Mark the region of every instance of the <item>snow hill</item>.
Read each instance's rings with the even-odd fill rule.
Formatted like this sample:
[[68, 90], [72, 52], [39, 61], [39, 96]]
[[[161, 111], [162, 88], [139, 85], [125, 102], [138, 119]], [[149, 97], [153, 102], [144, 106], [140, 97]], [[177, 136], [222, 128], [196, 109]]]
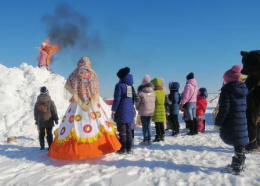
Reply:
[[[15, 185], [20, 186], [29, 185], [36, 186], [84, 186], [88, 185], [97, 186], [104, 186], [111, 185], [115, 186], [136, 185], [148, 186], [155, 185], [161, 186], [212, 185], [236, 185], [241, 186], [260, 185], [260, 178], [259, 169], [260, 165], [259, 154], [251, 154], [247, 155], [245, 171], [239, 176], [223, 173], [220, 170], [230, 163], [233, 152], [233, 147], [225, 145], [221, 140], [217, 131], [213, 130], [212, 112], [217, 103], [217, 94], [211, 94], [208, 99], [209, 105], [206, 114], [206, 118], [207, 124], [205, 133], [194, 136], [187, 136], [181, 116], [179, 118], [181, 125], [180, 135], [176, 137], [170, 136], [171, 131], [166, 131], [166, 138], [164, 142], [154, 143], [150, 146], [143, 146], [139, 145], [142, 139], [142, 130], [139, 125], [135, 129], [134, 147], [133, 148], [134, 154], [130, 155], [119, 155], [115, 153], [109, 154], [103, 157], [81, 161], [61, 161], [52, 159], [47, 156], [47, 151], [40, 151], [36, 127], [34, 123], [33, 112], [33, 108], [41, 86], [47, 86], [49, 90], [50, 94], [56, 105], [60, 119], [65, 112], [69, 103], [64, 97], [64, 90], [65, 78], [49, 71], [28, 65], [24, 63], [17, 68], [8, 68], [0, 64], [0, 170], [1, 174], [0, 179], [0, 185], [11, 186]], [[17, 143], [13, 144], [8, 144], [5, 139], [11, 136], [17, 136]], [[110, 108], [100, 99], [102, 106], [110, 116]], [[152, 127], [154, 138], [154, 124]]]
[[[59, 75], [52, 73], [44, 68], [40, 68], [27, 65], [26, 63], [22, 63], [18, 68], [8, 68], [0, 64], [0, 100], [1, 104], [0, 111], [0, 135], [5, 137], [16, 136], [38, 136], [35, 123], [33, 115], [33, 108], [39, 94], [41, 86], [46, 86], [52, 99], [56, 105], [59, 117], [62, 118], [63, 114], [64, 114], [69, 103], [68, 99], [65, 99], [64, 85], [66, 81], [65, 78]], [[108, 113], [111, 109], [100, 99], [101, 103]]]

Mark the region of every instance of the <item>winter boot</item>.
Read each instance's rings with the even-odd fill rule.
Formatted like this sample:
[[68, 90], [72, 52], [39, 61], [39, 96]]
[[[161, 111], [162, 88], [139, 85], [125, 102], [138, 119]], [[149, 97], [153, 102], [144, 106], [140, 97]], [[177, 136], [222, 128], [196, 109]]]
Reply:
[[51, 135], [53, 134], [47, 136], [48, 147], [49, 146], [50, 147], [53, 141], [53, 136]]
[[236, 155], [232, 157], [232, 161], [231, 165], [228, 165], [227, 167], [231, 173], [232, 172], [234, 174], [239, 174], [243, 169], [244, 163], [245, 161], [242, 157], [242, 159], [238, 157]]
[[158, 140], [163, 141], [164, 141], [165, 137], [164, 139], [164, 134], [163, 134], [161, 136], [160, 134], [160, 139]]
[[185, 122], [185, 127], [186, 129], [190, 129], [188, 122], [188, 120], [184, 120]]
[[176, 130], [177, 134], [179, 134], [180, 125], [178, 121], [177, 123], [177, 132]]
[[190, 132], [186, 134], [189, 135], [194, 135], [195, 134], [194, 131], [194, 124], [193, 120], [188, 120], [187, 122], [190, 127]]
[[194, 133], [195, 134], [193, 135], [198, 134], [198, 122], [196, 118], [193, 118], [193, 124], [194, 130], [193, 128]]
[[124, 142], [120, 144], [122, 145], [120, 149], [121, 150], [119, 150], [115, 153], [121, 154], [125, 154], [126, 152], [126, 143]]
[[42, 133], [40, 133], [39, 136], [40, 150], [44, 150], [45, 148], [44, 134]]
[[205, 132], [205, 128], [206, 122], [204, 118], [203, 123], [203, 132]]
[[160, 123], [155, 123], [156, 132], [155, 139], [154, 138], [153, 142], [159, 142], [160, 140], [160, 133], [161, 135], [160, 128]]
[[126, 145], [126, 150], [127, 154], [131, 154], [132, 152], [132, 142], [127, 142]]
[[153, 142], [159, 142], [160, 141], [160, 137], [157, 135], [155, 135], [155, 140], [154, 138]]
[[232, 162], [231, 165], [228, 165], [228, 170], [234, 174], [239, 174], [244, 168], [246, 156], [245, 155], [245, 148], [243, 147], [235, 147], [235, 154], [232, 158]]
[[173, 126], [174, 130], [172, 132], [172, 136], [177, 136], [179, 132], [179, 130], [178, 123], [174, 123], [174, 128]]
[[247, 154], [251, 153], [255, 153], [260, 152], [260, 150], [258, 148], [256, 141], [252, 142], [254, 143], [249, 143], [245, 148], [245, 153]]

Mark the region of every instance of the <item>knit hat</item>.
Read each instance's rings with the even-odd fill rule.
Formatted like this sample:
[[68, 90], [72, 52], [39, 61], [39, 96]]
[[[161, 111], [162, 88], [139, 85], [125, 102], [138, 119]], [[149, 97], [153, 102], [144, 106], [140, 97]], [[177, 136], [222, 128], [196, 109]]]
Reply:
[[241, 73], [242, 67], [240, 65], [236, 65], [232, 67], [232, 68], [225, 72], [224, 76], [223, 77], [224, 81], [227, 83], [239, 81], [241, 81]]
[[44, 86], [40, 88], [40, 93], [43, 94], [48, 94], [48, 89]]
[[148, 83], [152, 80], [151, 79], [150, 75], [145, 75], [142, 81], [142, 84], [147, 83]]
[[126, 68], [122, 68], [117, 72], [117, 76], [121, 79], [128, 75], [130, 72], [130, 68], [128, 67], [124, 67]]
[[190, 73], [186, 76], [186, 78], [187, 80], [192, 79], [194, 78], [194, 74], [192, 72]]
[[163, 86], [163, 82], [161, 78], [155, 78], [150, 82], [155, 86]]
[[207, 98], [208, 96], [207, 89], [203, 87], [199, 89], [200, 95], [203, 97]]
[[170, 90], [179, 90], [180, 86], [181, 85], [177, 82], [171, 82], [169, 85]]

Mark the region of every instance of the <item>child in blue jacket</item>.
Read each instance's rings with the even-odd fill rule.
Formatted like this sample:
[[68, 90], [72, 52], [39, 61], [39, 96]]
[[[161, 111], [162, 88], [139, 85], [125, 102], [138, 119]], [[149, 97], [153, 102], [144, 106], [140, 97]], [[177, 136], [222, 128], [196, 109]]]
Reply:
[[177, 82], [171, 82], [169, 86], [170, 90], [169, 99], [170, 100], [172, 104], [170, 106], [170, 119], [173, 126], [172, 127], [172, 136], [175, 136], [179, 134], [179, 129], [180, 127], [178, 118], [179, 114], [180, 103], [181, 97], [179, 92], [180, 84]]

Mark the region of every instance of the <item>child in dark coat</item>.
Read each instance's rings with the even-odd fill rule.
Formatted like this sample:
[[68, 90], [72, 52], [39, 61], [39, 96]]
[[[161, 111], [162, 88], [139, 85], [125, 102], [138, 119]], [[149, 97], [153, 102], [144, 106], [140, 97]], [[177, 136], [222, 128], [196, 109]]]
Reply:
[[205, 113], [207, 106], [207, 99], [208, 95], [207, 90], [206, 88], [200, 88], [198, 92], [196, 107], [196, 115], [198, 126], [198, 132], [204, 132], [205, 130], [205, 123], [206, 125], [205, 118]]
[[37, 125], [39, 132], [39, 139], [41, 150], [45, 150], [45, 145], [44, 141], [45, 131], [47, 131], [47, 140], [49, 149], [53, 141], [52, 129], [54, 125], [54, 120], [57, 125], [59, 119], [57, 113], [56, 107], [54, 103], [49, 95], [48, 89], [45, 87], [41, 87], [40, 92], [41, 94], [37, 97], [37, 101], [34, 108], [34, 112], [35, 124]]
[[131, 152], [132, 144], [132, 128], [131, 126], [133, 122], [134, 118], [134, 96], [133, 81], [133, 77], [130, 73], [130, 68], [126, 67], [121, 69], [120, 69], [117, 74], [118, 78], [119, 76], [120, 81], [116, 84], [114, 92], [114, 101], [112, 107], [112, 116], [111, 116], [117, 124], [117, 128], [119, 132], [119, 140], [121, 144], [121, 149], [117, 152], [120, 154], [129, 153]]
[[216, 127], [220, 127], [220, 137], [225, 143], [233, 146], [236, 154], [232, 157], [232, 161], [231, 165], [228, 165], [227, 170], [232, 173], [237, 174], [242, 170], [245, 163], [245, 147], [249, 142], [247, 126], [246, 110], [247, 108], [246, 99], [247, 93], [248, 95], [248, 90], [244, 82], [241, 81], [241, 72], [242, 66], [236, 65], [229, 70], [224, 74], [224, 79], [225, 85], [221, 88], [221, 92], [219, 100], [219, 111], [216, 118], [215, 123]]
[[178, 118], [179, 114], [180, 103], [181, 97], [178, 91], [179, 91], [180, 85], [178, 82], [172, 82], [169, 86], [170, 90], [169, 99], [170, 100], [172, 104], [170, 106], [170, 119], [173, 126], [172, 127], [172, 136], [175, 136], [179, 134], [179, 129], [180, 127]]

